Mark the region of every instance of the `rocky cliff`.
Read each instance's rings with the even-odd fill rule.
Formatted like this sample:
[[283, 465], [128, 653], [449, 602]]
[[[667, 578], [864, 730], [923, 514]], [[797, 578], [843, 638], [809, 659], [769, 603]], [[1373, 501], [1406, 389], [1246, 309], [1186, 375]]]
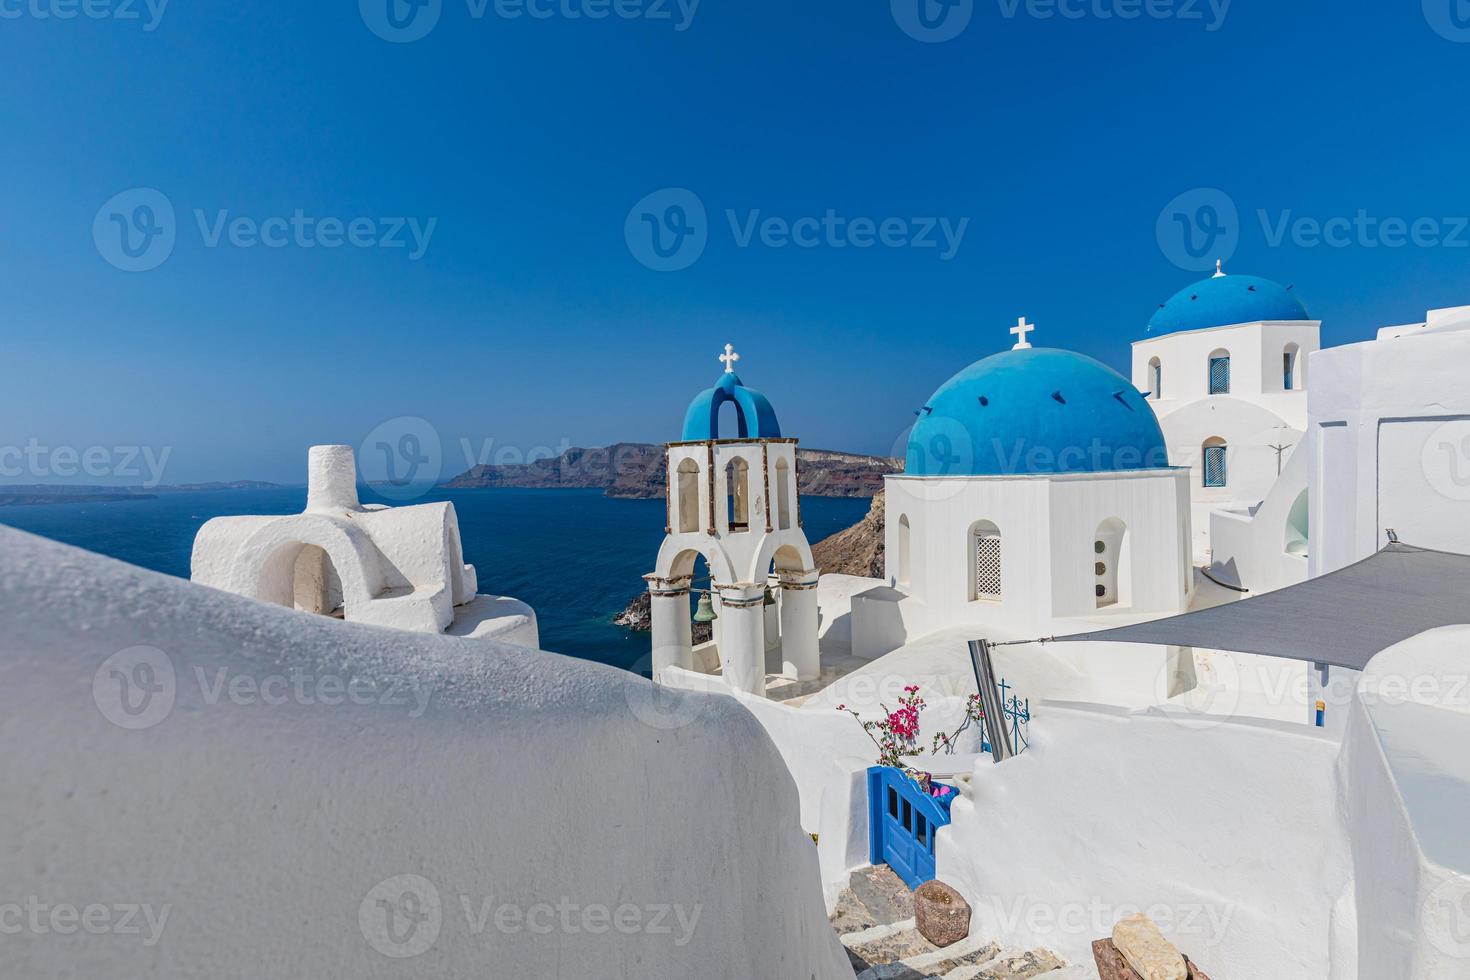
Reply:
[[874, 498], [868, 514], [853, 526], [813, 545], [813, 556], [817, 567], [827, 574], [843, 574], [880, 579], [884, 574], [885, 528], [884, 494], [880, 491]]
[[[449, 488], [602, 488], [610, 498], [648, 499], [663, 497], [666, 491], [663, 447], [648, 444], [620, 443], [609, 447], [588, 449], [574, 447], [555, 459], [540, 460], [527, 464], [479, 465], [443, 484]], [[798, 449], [799, 493], [816, 496], [867, 497], [881, 491], [885, 475], [902, 471], [900, 460], [830, 451]]]

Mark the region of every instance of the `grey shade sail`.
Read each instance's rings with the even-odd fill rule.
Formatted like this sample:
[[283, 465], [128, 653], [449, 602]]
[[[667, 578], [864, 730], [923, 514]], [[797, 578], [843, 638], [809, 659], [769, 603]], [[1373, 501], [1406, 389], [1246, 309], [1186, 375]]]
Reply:
[[1184, 646], [1264, 655], [1362, 670], [1371, 658], [1384, 649], [1421, 632], [1443, 626], [1470, 623], [1470, 556], [1419, 548], [1395, 542], [1369, 558], [1326, 575], [1287, 588], [1192, 613], [1114, 629], [1055, 638], [1057, 642], [1103, 641]]

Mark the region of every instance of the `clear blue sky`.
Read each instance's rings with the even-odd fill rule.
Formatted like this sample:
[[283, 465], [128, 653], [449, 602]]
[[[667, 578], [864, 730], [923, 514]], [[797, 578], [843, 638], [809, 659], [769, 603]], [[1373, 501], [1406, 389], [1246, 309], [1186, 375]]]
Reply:
[[[356, 0], [285, 3], [171, 1], [151, 32], [145, 0], [131, 4], [142, 20], [38, 17], [72, 0], [0, 0], [0, 58], [8, 85], [1, 103], [0, 445], [169, 447], [168, 482], [237, 478], [301, 481], [308, 444], [361, 441], [382, 421], [405, 414], [429, 419], [443, 438], [446, 474], [461, 470], [460, 440], [521, 448], [675, 439], [689, 397], [717, 379], [722, 344], [738, 346], [743, 380], [771, 396], [786, 430], [809, 446], [889, 453], [928, 395], [959, 368], [1010, 343], [1006, 330], [1023, 314], [1039, 325], [1036, 344], [1074, 348], [1126, 370], [1128, 348], [1159, 303], [1199, 275], [1173, 265], [1155, 232], [1164, 205], [1191, 188], [1220, 188], [1240, 210], [1239, 243], [1227, 268], [1293, 283], [1333, 345], [1365, 338], [1378, 326], [1421, 319], [1426, 307], [1470, 304], [1470, 230], [1457, 232], [1461, 247], [1272, 244], [1257, 216], [1448, 218], [1470, 215], [1470, 137], [1462, 97], [1470, 56], [1446, 10], [1438, 32], [1419, 3], [1235, 0], [1221, 24], [1205, 0], [1196, 18], [1100, 19], [1129, 0], [1071, 0], [1081, 19], [1035, 17], [1009, 0], [976, 0], [969, 27], [948, 43], [923, 43], [902, 31], [888, 0], [703, 0], [684, 31], [677, 0], [667, 0], [672, 20], [503, 17], [471, 0], [444, 0], [435, 29], [415, 43], [389, 43], [372, 32]], [[843, 218], [969, 220], [957, 254], [945, 261], [939, 249], [740, 246], [725, 215], [820, 219], [830, 209]], [[194, 215], [288, 219], [298, 209], [310, 218], [437, 219], [427, 250], [209, 246]], [[624, 235], [630, 211], [646, 194], [686, 187], [707, 207], [708, 248], [689, 269], [659, 273], [639, 262]], [[176, 211], [175, 248], [157, 269], [130, 274], [105, 261], [92, 227], [106, 201], [129, 188], [155, 188]]]

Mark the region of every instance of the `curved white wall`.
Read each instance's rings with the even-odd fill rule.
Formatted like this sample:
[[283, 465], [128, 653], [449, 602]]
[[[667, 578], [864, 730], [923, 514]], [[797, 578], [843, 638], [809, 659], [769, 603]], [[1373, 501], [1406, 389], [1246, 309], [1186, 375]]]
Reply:
[[411, 976], [599, 977], [850, 978], [853, 974], [825, 919], [816, 849], [802, 832], [796, 788], [759, 723], [731, 698], [655, 690], [645, 681], [598, 665], [483, 642], [342, 624], [218, 592], [0, 528], [0, 717], [10, 748], [0, 759], [3, 905], [33, 897], [53, 908], [112, 910], [131, 903], [151, 908], [161, 929], [152, 943], [144, 916], [141, 935], [81, 931], [65, 914], [1, 937], [6, 975], [176, 978], [230, 975], [359, 979]]

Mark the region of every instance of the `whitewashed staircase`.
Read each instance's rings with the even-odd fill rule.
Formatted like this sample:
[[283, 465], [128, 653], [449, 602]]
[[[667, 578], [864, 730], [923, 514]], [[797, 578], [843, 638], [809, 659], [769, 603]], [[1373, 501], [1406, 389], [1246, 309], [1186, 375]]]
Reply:
[[1055, 953], [1042, 949], [1027, 951], [1008, 950], [992, 942], [972, 937], [940, 950], [921, 937], [914, 923], [912, 895], [888, 867], [862, 869], [853, 873], [831, 919], [860, 980], [925, 980], [932, 977], [947, 980], [1096, 980], [1098, 974], [1091, 966], [1067, 966]]

